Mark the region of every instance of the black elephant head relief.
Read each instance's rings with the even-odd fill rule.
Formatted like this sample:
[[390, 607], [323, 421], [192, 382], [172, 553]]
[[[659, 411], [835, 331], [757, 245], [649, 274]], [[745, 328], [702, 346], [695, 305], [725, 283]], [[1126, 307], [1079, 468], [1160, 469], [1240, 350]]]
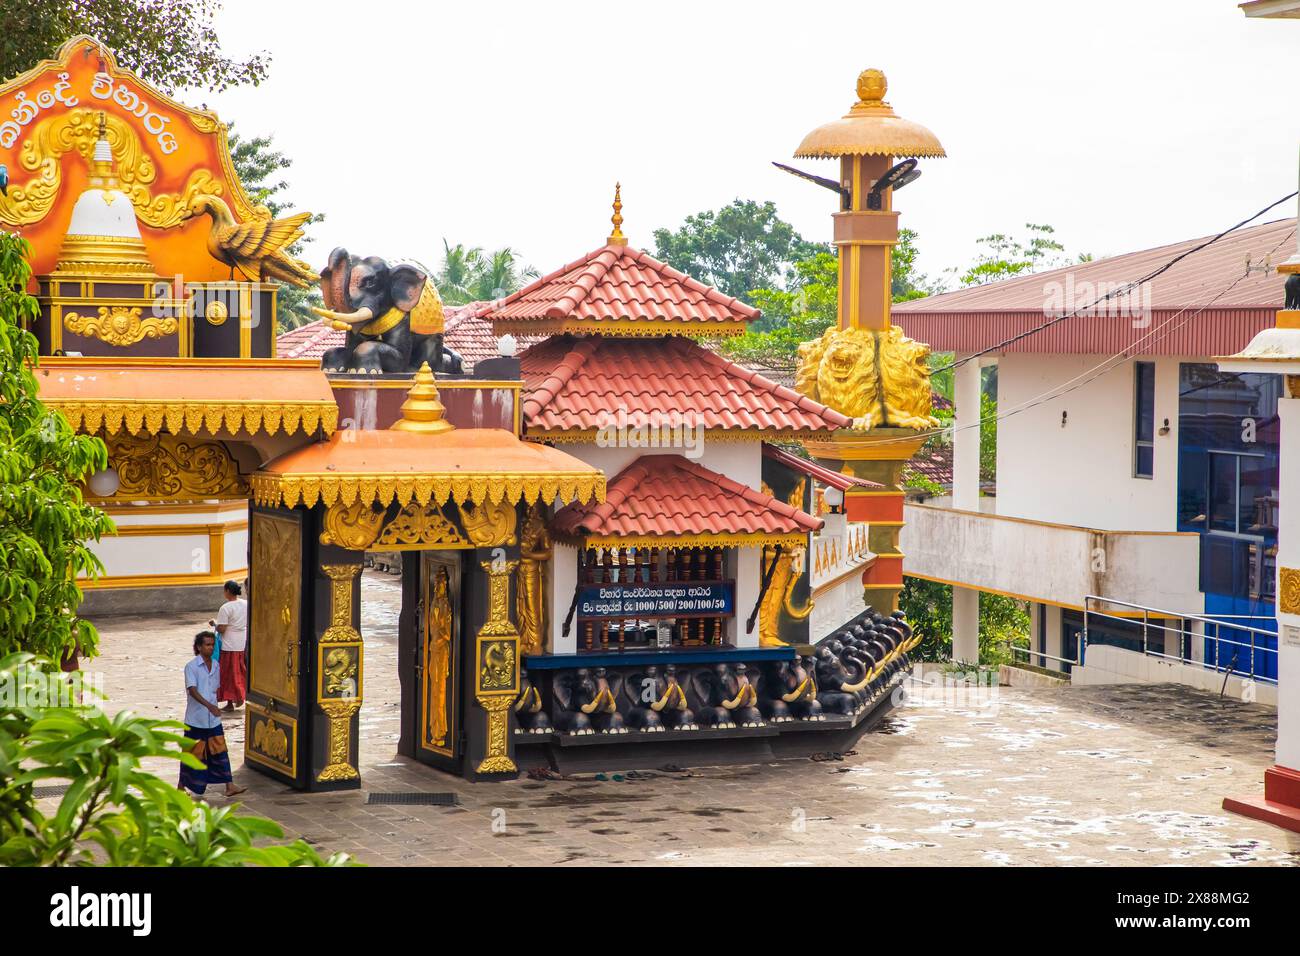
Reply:
[[414, 261], [391, 261], [375, 256], [363, 258], [351, 256], [345, 248], [336, 248], [330, 255], [328, 265], [321, 270], [321, 290], [325, 308], [312, 309], [335, 327], [348, 331], [345, 345], [326, 350], [321, 365], [327, 371], [379, 373], [401, 373], [415, 371], [426, 361], [434, 372], [458, 374], [462, 371], [461, 357], [443, 345], [444, 316], [442, 303], [429, 271]]

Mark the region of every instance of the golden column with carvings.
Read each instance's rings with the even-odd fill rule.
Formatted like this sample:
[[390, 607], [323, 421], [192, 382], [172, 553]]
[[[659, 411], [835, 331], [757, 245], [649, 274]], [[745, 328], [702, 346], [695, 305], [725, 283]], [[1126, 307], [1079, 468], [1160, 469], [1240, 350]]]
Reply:
[[853, 423], [828, 440], [805, 442], [810, 453], [831, 467], [878, 483], [882, 488], [869, 491], [855, 489], [846, 494], [845, 511], [850, 521], [869, 521], [870, 549], [878, 556], [863, 575], [866, 602], [883, 612], [895, 609], [902, 584], [902, 556], [897, 543], [903, 519], [902, 468], [939, 424], [932, 415], [927, 346], [913, 341], [891, 324], [892, 250], [898, 238], [898, 214], [892, 208], [893, 192], [915, 178], [917, 157], [944, 157], [943, 147], [929, 129], [899, 117], [884, 99], [888, 85], [881, 70], [867, 69], [857, 77], [858, 100], [844, 117], [817, 128], [806, 136], [794, 156], [835, 159], [840, 165], [837, 181], [799, 173], [838, 193], [841, 208], [834, 216], [834, 242], [839, 253], [838, 326], [801, 347], [795, 390], [846, 415]]
[[325, 752], [325, 764], [314, 776], [315, 783], [334, 783], [342, 781], [359, 781], [358, 756], [353, 749], [354, 721], [363, 703], [363, 647], [361, 635], [353, 623], [353, 592], [361, 564], [323, 564], [320, 569], [330, 580], [330, 623], [316, 643], [316, 702], [328, 719], [328, 736]]

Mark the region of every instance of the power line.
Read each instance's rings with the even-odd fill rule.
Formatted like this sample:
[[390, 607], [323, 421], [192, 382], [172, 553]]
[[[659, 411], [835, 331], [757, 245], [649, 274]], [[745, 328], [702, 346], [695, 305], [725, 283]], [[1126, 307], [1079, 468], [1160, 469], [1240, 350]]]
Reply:
[[1184, 259], [1206, 248], [1258, 218], [1279, 205], [1297, 197], [1300, 192], [1291, 192], [1247, 218], [1192, 248], [1184, 251], [1146, 275], [1130, 282], [1070, 312], [1050, 319], [1039, 325], [1021, 332], [1001, 342], [967, 356], [932, 371], [939, 372], [957, 368], [988, 353], [1003, 350], [1008, 346], [1082, 313], [1090, 312], [1098, 305], [1118, 295], [1125, 294], [1159, 276]]

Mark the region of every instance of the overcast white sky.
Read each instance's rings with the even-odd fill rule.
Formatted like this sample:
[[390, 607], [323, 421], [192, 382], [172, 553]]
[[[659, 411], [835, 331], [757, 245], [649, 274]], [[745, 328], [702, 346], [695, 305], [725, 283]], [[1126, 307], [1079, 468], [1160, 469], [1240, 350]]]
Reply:
[[[575, 2], [283, 2], [227, 0], [217, 25], [230, 55], [266, 49], [274, 59], [270, 81], [260, 87], [182, 96], [208, 105], [246, 134], [269, 133], [293, 160], [290, 197], [300, 208], [327, 213], [328, 221], [311, 229], [308, 259], [318, 266], [335, 244], [357, 253], [415, 257], [436, 268], [443, 240], [493, 247], [509, 244], [545, 273], [604, 242], [614, 180], [623, 182], [625, 231], [633, 245], [653, 249], [652, 230], [738, 198], [767, 199], [808, 239], [829, 240], [834, 196], [771, 168], [770, 160], [787, 161], [806, 131], [847, 111], [861, 68], [884, 69], [894, 110], [934, 130], [949, 158], [922, 162], [923, 178], [897, 196], [903, 224], [919, 231], [923, 270], [933, 275], [972, 260], [979, 235], [1019, 231], [1025, 222], [1050, 223], [1071, 253], [1114, 254], [1219, 231], [1296, 188], [1300, 114], [1294, 107], [1300, 22], [1247, 20], [1231, 0], [911, 0], [839, 2]], [[806, 168], [833, 175], [830, 161], [799, 161]], [[1265, 218], [1295, 214], [1292, 204]]]

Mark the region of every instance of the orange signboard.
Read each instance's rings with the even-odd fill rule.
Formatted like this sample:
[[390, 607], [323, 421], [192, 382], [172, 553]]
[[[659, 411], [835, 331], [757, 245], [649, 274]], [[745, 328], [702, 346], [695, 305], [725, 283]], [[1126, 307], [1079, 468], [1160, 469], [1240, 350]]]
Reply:
[[206, 242], [213, 223], [207, 215], [192, 216], [189, 207], [196, 196], [214, 196], [229, 208], [235, 221], [251, 219], [255, 212], [231, 165], [225, 127], [212, 112], [187, 108], [116, 66], [110, 51], [94, 39], [80, 35], [64, 44], [55, 58], [0, 86], [0, 163], [8, 169], [8, 195], [0, 195], [0, 226], [28, 238], [34, 275], [48, 274], [55, 268], [74, 205], [88, 183], [92, 153], [102, 125], [110, 146], [121, 190], [131, 198], [149, 258], [160, 276], [202, 281], [230, 278], [230, 268], [209, 255]]

